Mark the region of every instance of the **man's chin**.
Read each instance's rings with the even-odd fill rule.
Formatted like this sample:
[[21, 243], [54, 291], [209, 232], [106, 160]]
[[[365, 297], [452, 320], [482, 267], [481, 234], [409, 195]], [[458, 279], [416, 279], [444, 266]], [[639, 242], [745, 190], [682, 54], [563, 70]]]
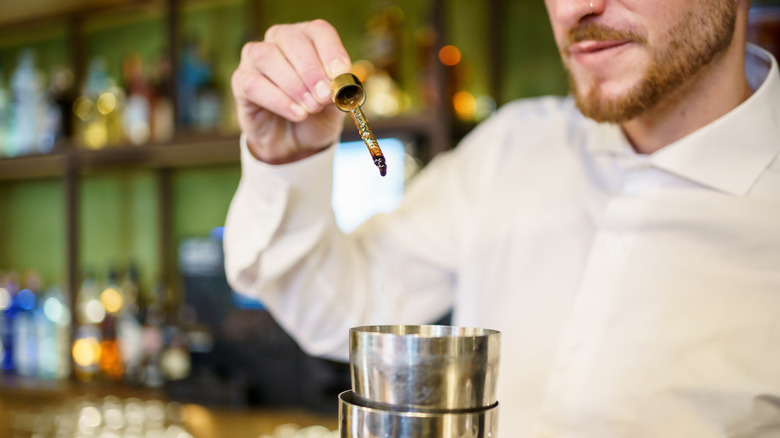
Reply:
[[593, 95], [583, 96], [576, 94], [575, 99], [577, 107], [583, 115], [600, 123], [613, 123], [617, 124], [626, 122], [639, 116], [645, 112], [647, 108], [641, 101], [628, 96], [616, 98], [607, 98]]

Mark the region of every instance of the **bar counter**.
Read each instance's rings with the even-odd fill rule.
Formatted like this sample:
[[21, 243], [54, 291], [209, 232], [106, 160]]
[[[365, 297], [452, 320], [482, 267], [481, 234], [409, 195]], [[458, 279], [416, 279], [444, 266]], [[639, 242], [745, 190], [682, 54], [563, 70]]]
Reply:
[[[94, 432], [84, 436], [128, 436], [126, 432], [132, 422], [129, 408], [136, 406], [140, 416], [147, 426], [139, 436], [150, 436], [145, 434], [152, 419], [143, 417], [158, 418], [161, 431], [172, 426], [189, 434], [172, 435], [178, 437], [213, 438], [274, 437], [274, 432], [281, 425], [290, 424], [301, 428], [318, 425], [333, 431], [337, 429], [337, 415], [327, 415], [294, 408], [260, 407], [216, 407], [171, 401], [163, 389], [140, 388], [106, 382], [48, 381], [2, 376], [0, 380], [0, 437], [60, 436], [54, 433], [55, 425], [70, 422], [69, 428], [78, 429], [86, 421], [95, 421]], [[107, 406], [116, 406], [115, 412], [122, 412], [125, 417], [118, 420], [123, 426], [115, 427], [116, 435], [105, 435], [100, 431], [109, 429], [110, 421]], [[83, 414], [92, 412], [99, 420], [85, 418]]]

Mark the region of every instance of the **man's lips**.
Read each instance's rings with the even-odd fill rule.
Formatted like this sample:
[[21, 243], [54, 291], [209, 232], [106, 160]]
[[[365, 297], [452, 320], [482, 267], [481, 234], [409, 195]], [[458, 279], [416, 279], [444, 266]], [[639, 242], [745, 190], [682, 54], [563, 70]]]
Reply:
[[569, 54], [574, 55], [584, 55], [598, 52], [622, 46], [631, 43], [631, 40], [624, 39], [626, 40], [610, 40], [606, 41], [586, 40], [575, 43], [569, 46], [568, 49]]

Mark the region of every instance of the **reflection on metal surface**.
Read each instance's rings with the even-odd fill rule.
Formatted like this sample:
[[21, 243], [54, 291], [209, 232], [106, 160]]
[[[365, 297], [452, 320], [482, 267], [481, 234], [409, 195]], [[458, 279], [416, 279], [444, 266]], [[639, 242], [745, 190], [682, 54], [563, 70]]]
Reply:
[[498, 406], [495, 395], [499, 362], [500, 333], [494, 330], [474, 328], [428, 325], [424, 326], [360, 326], [350, 330], [350, 361], [352, 376], [352, 390], [339, 394], [339, 422], [341, 438], [497, 438]]

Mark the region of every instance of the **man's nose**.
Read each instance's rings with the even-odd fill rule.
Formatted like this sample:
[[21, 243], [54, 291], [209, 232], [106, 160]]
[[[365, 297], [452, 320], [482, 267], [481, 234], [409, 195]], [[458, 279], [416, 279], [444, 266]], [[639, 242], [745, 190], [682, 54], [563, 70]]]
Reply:
[[587, 17], [598, 15], [602, 13], [607, 0], [547, 0], [548, 10], [551, 21], [559, 25], [567, 27], [571, 27], [575, 26]]

